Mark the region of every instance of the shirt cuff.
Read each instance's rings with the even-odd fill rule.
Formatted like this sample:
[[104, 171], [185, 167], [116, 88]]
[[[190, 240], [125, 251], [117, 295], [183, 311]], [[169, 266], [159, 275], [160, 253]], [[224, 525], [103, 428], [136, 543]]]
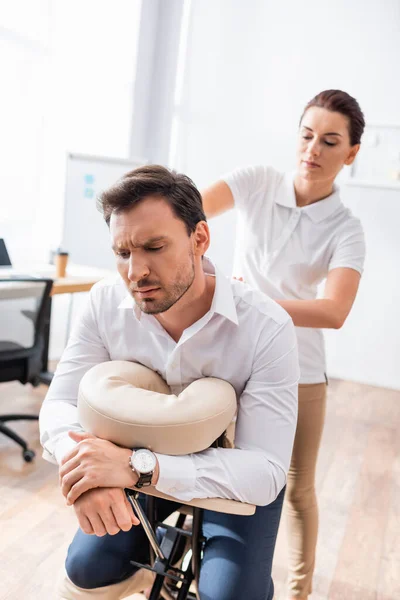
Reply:
[[56, 442], [55, 446], [54, 455], [58, 465], [61, 465], [61, 462], [64, 456], [78, 444], [67, 435]]
[[191, 455], [177, 456], [173, 456], [161, 454], [156, 454], [159, 465], [159, 477], [156, 485], [156, 489], [161, 492], [183, 501], [189, 501], [194, 498], [196, 479], [196, 469]]

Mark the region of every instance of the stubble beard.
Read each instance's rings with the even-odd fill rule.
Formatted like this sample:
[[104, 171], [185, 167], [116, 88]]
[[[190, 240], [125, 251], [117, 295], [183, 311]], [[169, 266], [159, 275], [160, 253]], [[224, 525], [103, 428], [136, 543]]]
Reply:
[[185, 293], [189, 290], [193, 283], [195, 276], [194, 259], [193, 254], [190, 254], [190, 260], [191, 260], [189, 269], [186, 273], [184, 267], [178, 270], [176, 279], [174, 283], [166, 288], [166, 294], [164, 298], [158, 301], [152, 298], [144, 298], [139, 302], [134, 297], [135, 302], [142, 312], [153, 315], [162, 313], [168, 310], [183, 297]]

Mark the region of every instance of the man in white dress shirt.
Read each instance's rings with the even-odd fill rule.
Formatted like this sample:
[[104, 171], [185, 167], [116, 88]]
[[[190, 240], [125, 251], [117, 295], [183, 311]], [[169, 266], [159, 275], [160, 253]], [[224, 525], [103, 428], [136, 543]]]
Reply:
[[[82, 375], [95, 364], [111, 360], [136, 361], [158, 372], [177, 395], [195, 379], [213, 376], [230, 382], [239, 398], [234, 449], [214, 448], [196, 454], [176, 457], [156, 454], [152, 482], [158, 490], [181, 500], [212, 497], [229, 498], [258, 505], [252, 517], [205, 512], [203, 529], [206, 539], [199, 586], [202, 600], [270, 600], [273, 596], [271, 566], [297, 420], [297, 385], [299, 374], [296, 340], [292, 320], [276, 302], [240, 282], [228, 280], [204, 256], [211, 240], [199, 192], [188, 177], [155, 165], [135, 169], [102, 195], [99, 205], [109, 226], [119, 276], [93, 286], [86, 309], [74, 328], [40, 413], [41, 438], [45, 458], [59, 465], [60, 485], [68, 504], [74, 506], [80, 527], [69, 549], [66, 563], [68, 590], [62, 598], [123, 598], [130, 593], [129, 582], [136, 572], [130, 561], [146, 561], [144, 534], [125, 497], [124, 488], [136, 485], [138, 476], [128, 465], [132, 451], [83, 433], [77, 418], [77, 394]], [[159, 515], [164, 518], [176, 508], [171, 502], [157, 499]]]

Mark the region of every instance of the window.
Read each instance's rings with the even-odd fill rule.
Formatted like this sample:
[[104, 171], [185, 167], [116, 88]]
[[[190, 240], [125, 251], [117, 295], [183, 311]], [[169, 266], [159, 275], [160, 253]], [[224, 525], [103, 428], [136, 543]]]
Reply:
[[133, 93], [136, 65], [136, 53], [142, 0], [116, 0], [112, 3], [102, 3], [95, 0], [14, 0], [0, 5], [0, 67], [2, 74], [2, 96], [0, 116], [0, 158], [2, 167], [0, 171], [1, 199], [0, 236], [5, 238], [14, 262], [24, 262], [28, 251], [31, 261], [47, 260], [48, 248], [58, 244], [61, 234], [65, 177], [65, 154], [70, 151], [110, 156], [128, 157], [133, 109]]

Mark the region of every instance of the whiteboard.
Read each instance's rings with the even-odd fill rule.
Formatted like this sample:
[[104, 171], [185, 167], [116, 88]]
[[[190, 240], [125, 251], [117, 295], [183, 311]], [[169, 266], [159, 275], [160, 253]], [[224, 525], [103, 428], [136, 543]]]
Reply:
[[62, 242], [62, 249], [69, 252], [69, 260], [76, 264], [108, 269], [115, 269], [115, 260], [111, 247], [108, 228], [101, 213], [96, 209], [96, 200], [100, 193], [111, 186], [122, 176], [129, 171], [146, 163], [146, 161], [137, 159], [122, 159], [70, 153], [67, 156], [66, 182]]

